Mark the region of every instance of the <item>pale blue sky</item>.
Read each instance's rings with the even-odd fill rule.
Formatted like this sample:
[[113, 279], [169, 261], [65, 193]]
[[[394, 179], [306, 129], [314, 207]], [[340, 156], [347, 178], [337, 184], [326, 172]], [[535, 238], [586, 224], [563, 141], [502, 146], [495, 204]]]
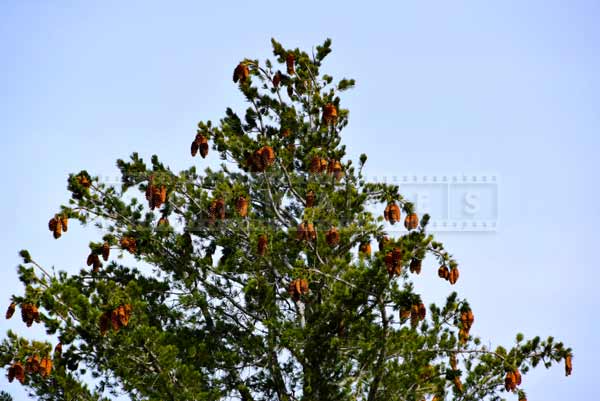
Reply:
[[[45, 224], [66, 198], [66, 175], [84, 168], [101, 176], [116, 176], [114, 161], [138, 150], [145, 158], [154, 153], [174, 169], [211, 163], [189, 158], [189, 146], [199, 119], [219, 120], [227, 106], [243, 107], [242, 99], [231, 81], [232, 69], [242, 57], [269, 57], [272, 35], [288, 46], [308, 49], [331, 36], [334, 50], [324, 68], [333, 75], [357, 78], [357, 87], [342, 99], [352, 114], [344, 137], [351, 156], [368, 153], [368, 176], [471, 174], [498, 174], [499, 229], [493, 233], [447, 233], [439, 236], [461, 264], [461, 277], [456, 289], [470, 300], [477, 318], [472, 332], [494, 343], [510, 344], [517, 330], [528, 336], [552, 334], [575, 348], [573, 377], [565, 378], [562, 366], [538, 371], [523, 378], [529, 400], [600, 399], [597, 364], [600, 357], [598, 310], [597, 230], [600, 220], [598, 169], [600, 114], [600, 1], [465, 1], [325, 2], [220, 2], [54, 2], [5, 0], [0, 6], [0, 141], [3, 190], [0, 200], [4, 223], [0, 252], [2, 259], [0, 305], [6, 304], [9, 294], [21, 290], [15, 271], [18, 249], [27, 248], [45, 265], [75, 271], [84, 264], [88, 241], [96, 238], [94, 230], [72, 225], [67, 235], [55, 242]], [[451, 291], [427, 265], [417, 284], [434, 301]], [[0, 332], [13, 328], [38, 338], [43, 334], [14, 320], [0, 320]], [[27, 399], [18, 384], [9, 385], [2, 375], [0, 389], [8, 389], [17, 401]]]

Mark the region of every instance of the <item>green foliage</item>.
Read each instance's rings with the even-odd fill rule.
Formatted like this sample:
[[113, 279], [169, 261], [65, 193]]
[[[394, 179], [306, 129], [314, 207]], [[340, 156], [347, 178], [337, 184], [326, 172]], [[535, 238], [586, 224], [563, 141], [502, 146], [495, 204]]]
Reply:
[[[201, 176], [195, 167], [174, 173], [154, 155], [148, 164], [135, 152], [130, 159], [116, 161], [121, 174], [121, 188], [108, 185], [84, 171], [68, 176], [69, 201], [56, 215], [96, 225], [105, 233], [89, 245], [88, 266], [78, 272], [50, 274], [23, 249], [18, 273], [25, 290], [11, 299], [23, 310], [29, 305], [40, 309], [35, 319], [59, 339], [63, 352], [53, 351], [50, 342], [32, 342], [9, 331], [0, 348], [0, 363], [8, 369], [36, 355], [53, 359], [53, 370], [47, 377], [29, 370], [23, 383], [42, 400], [100, 400], [124, 392], [131, 400], [321, 400], [419, 400], [423, 399], [498, 400], [505, 394], [505, 375], [517, 371], [525, 375], [533, 366], [570, 360], [573, 351], [551, 338], [526, 340], [519, 333], [513, 347], [490, 349], [470, 334], [473, 321], [471, 306], [453, 291], [443, 305], [426, 307], [427, 295], [415, 293], [411, 280], [420, 273], [422, 259], [433, 256], [441, 267], [438, 273], [453, 284], [458, 278], [458, 262], [426, 231], [429, 215], [421, 216], [412, 229], [388, 239], [385, 220], [371, 211], [398, 206], [398, 214], [410, 215], [415, 210], [394, 185], [365, 182], [362, 171], [368, 156], [361, 154], [357, 168], [346, 157], [340, 134], [349, 121], [339, 93], [355, 86], [351, 78], [338, 81], [319, 71], [332, 46], [329, 38], [310, 55], [272, 40], [275, 62], [244, 59], [235, 71], [240, 91], [250, 105], [242, 114], [228, 108], [219, 123], [199, 122], [191, 153], [195, 155], [208, 142], [223, 162], [217, 172], [207, 168]], [[379, 250], [358, 253], [358, 247], [379, 242]], [[524, 398], [522, 386], [509, 390]], [[144, 193], [148, 204], [137, 198]]]

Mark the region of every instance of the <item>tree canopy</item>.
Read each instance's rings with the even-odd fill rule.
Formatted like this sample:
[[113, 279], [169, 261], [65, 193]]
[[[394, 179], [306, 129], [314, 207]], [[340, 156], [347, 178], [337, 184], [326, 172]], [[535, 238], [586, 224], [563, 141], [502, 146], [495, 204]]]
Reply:
[[[520, 333], [511, 347], [488, 348], [472, 332], [475, 319], [470, 303], [452, 291], [441, 306], [428, 302], [427, 294], [417, 294], [412, 282], [424, 274], [440, 276], [440, 285], [455, 285], [459, 279], [459, 264], [427, 230], [429, 215], [418, 215], [396, 185], [368, 182], [362, 171], [368, 156], [349, 161], [340, 137], [350, 115], [339, 96], [356, 84], [352, 79], [335, 80], [320, 70], [332, 47], [329, 39], [309, 53], [296, 49], [287, 49], [272, 39], [274, 61], [242, 60], [233, 70], [233, 78], [249, 107], [241, 112], [227, 108], [220, 122], [200, 121], [189, 150], [187, 140], [181, 151], [197, 164], [216, 154], [222, 161], [220, 167], [199, 172], [196, 166], [175, 173], [155, 155], [147, 162], [134, 152], [129, 159], [116, 161], [121, 175], [121, 186], [108, 184], [84, 170], [68, 176], [69, 203], [60, 207], [47, 225], [55, 239], [68, 234], [69, 223], [94, 224], [104, 233], [90, 244], [86, 265], [78, 272], [51, 272], [25, 250], [21, 251], [23, 262], [17, 269], [24, 292], [11, 297], [6, 319], [19, 309], [25, 325], [41, 324], [53, 341], [33, 341], [9, 331], [0, 346], [0, 361], [11, 381], [19, 382], [40, 400], [106, 400], [121, 394], [132, 400], [240, 400], [245, 401], [438, 400], [499, 400], [508, 396], [525, 401], [526, 374], [532, 367], [562, 362], [568, 376], [572, 369], [572, 350], [551, 337], [526, 339]], [[438, 271], [421, 270], [425, 257], [435, 259]]]

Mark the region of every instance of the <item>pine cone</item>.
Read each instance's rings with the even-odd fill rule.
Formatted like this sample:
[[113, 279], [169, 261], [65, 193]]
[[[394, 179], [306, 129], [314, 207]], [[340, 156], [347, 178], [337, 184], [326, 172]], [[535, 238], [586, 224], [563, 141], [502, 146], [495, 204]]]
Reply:
[[295, 59], [295, 58], [294, 54], [290, 53], [287, 54], [286, 61], [287, 73], [290, 75], [294, 75], [295, 73], [294, 65]]
[[427, 312], [425, 305], [422, 303], [421, 302], [418, 306], [418, 312], [419, 320], [424, 320], [426, 316], [426, 312]]
[[236, 212], [242, 217], [246, 217], [248, 212], [248, 201], [245, 196], [239, 196], [236, 201]]
[[565, 357], [565, 376], [570, 376], [572, 373], [572, 356], [573, 355], [569, 354]]
[[337, 229], [338, 228], [332, 227], [331, 229], [327, 231], [326, 236], [326, 241], [328, 245], [332, 247], [335, 246], [339, 243], [340, 239], [340, 235]]
[[422, 262], [420, 259], [414, 258], [411, 260], [410, 267], [410, 271], [413, 273], [420, 274], [422, 266]]
[[459, 270], [454, 265], [450, 270], [448, 276], [448, 281], [453, 285], [456, 283], [459, 277]]
[[202, 158], [206, 157], [209, 151], [209, 147], [208, 140], [207, 138], [201, 135], [199, 139], [197, 139], [199, 147], [200, 154]]
[[448, 266], [443, 265], [439, 267], [438, 272], [438, 276], [448, 281], [450, 273], [447, 267]]
[[268, 239], [266, 234], [261, 234], [258, 239], [257, 253], [261, 256], [263, 256], [266, 254], [268, 242]]
[[7, 320], [11, 318], [14, 314], [16, 308], [16, 304], [13, 302], [11, 302], [11, 303], [7, 309], [6, 314], [5, 316]]
[[110, 326], [111, 321], [110, 316], [110, 312], [108, 311], [104, 311], [106, 312], [102, 313], [99, 319], [99, 330], [101, 335], [103, 336], [107, 333]]
[[324, 123], [329, 124], [334, 123], [337, 119], [337, 111], [336, 106], [331, 103], [327, 103], [323, 108], [323, 116], [322, 118]]
[[417, 228], [418, 227], [419, 221], [418, 217], [416, 213], [412, 213], [408, 215], [407, 215], [405, 219], [404, 225], [407, 230], [412, 230]]
[[31, 356], [26, 359], [25, 369], [26, 373], [32, 374], [31, 373], [35, 374], [39, 372], [40, 370], [40, 359], [38, 355], [33, 355], [35, 356]]
[[514, 371], [515, 382], [517, 386], [521, 385], [522, 381], [522, 377], [520, 372], [518, 369]]
[[389, 221], [392, 225], [399, 221], [400, 221], [401, 215], [400, 209], [398, 205], [394, 202], [390, 204], [389, 212], [388, 217], [389, 215]]
[[40, 363], [40, 372], [42, 376], [42, 377], [46, 378], [47, 377], [51, 374], [53, 363], [51, 359], [47, 357], [43, 357]]
[[62, 233], [62, 223], [57, 216], [56, 218], [55, 216], [56, 221], [56, 225], [53, 234], [54, 238], [57, 239], [61, 237]]
[[233, 76], [233, 82], [236, 83], [238, 82], [243, 83], [248, 79], [249, 75], [249, 71], [248, 67], [243, 63], [241, 63], [234, 69]]
[[60, 342], [55, 346], [54, 351], [54, 358], [60, 358], [62, 355], [62, 343]]
[[411, 308], [403, 307], [401, 307], [399, 313], [400, 320], [403, 321], [411, 317]]
[[261, 159], [263, 167], [263, 169], [265, 169], [271, 166], [274, 162], [276, 157], [273, 148], [269, 146], [263, 146], [263, 147], [259, 149]]
[[516, 384], [514, 374], [512, 371], [508, 371], [506, 375], [505, 380], [505, 390], [508, 391], [514, 391], [516, 388]]
[[279, 85], [282, 79], [282, 75], [281, 71], [278, 70], [274, 75], [272, 80], [274, 88], [278, 88]]
[[299, 240], [307, 240], [308, 242], [308, 236], [307, 225], [305, 222], [301, 222], [297, 228], [297, 232], [296, 239]]
[[104, 242], [102, 248], [102, 257], [104, 261], [107, 261], [109, 257], [110, 251], [110, 246], [108, 242]]
[[313, 156], [313, 157], [311, 160], [309, 169], [310, 173], [311, 173], [315, 174], [320, 172], [321, 163], [320, 162], [321, 160], [319, 156]]
[[25, 370], [21, 363], [19, 362], [15, 362], [8, 370], [8, 378], [9, 382], [12, 382], [15, 378], [22, 384], [24, 384], [25, 380]]
[[67, 216], [63, 214], [60, 219], [61, 227], [63, 232], [67, 232], [68, 230], [68, 218]]
[[190, 152], [192, 157], [195, 157], [199, 149], [199, 144], [195, 140], [191, 143]]
[[367, 257], [370, 257], [371, 255], [371, 245], [369, 241], [365, 241], [367, 242], [362, 242], [359, 246], [359, 252]]
[[55, 217], [54, 217], [49, 220], [48, 225], [49, 231], [54, 232], [56, 229], [58, 223], [58, 219]]
[[333, 160], [329, 162], [328, 169], [328, 173], [333, 174], [333, 175], [338, 182], [343, 176], [343, 171], [341, 163], [338, 161]]
[[419, 305], [412, 305], [411, 308], [411, 312], [410, 316], [411, 322], [411, 326], [413, 329], [416, 328], [417, 325], [420, 319]]

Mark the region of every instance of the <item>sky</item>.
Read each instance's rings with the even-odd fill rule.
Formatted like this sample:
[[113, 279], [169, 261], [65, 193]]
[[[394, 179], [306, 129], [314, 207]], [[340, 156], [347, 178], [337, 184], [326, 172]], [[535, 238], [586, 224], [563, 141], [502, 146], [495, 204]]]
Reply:
[[[147, 159], [155, 153], [174, 170], [218, 164], [217, 158], [189, 159], [189, 148], [198, 120], [219, 120], [227, 106], [244, 111], [244, 101], [231, 80], [232, 70], [243, 57], [264, 59], [270, 56], [270, 37], [275, 37], [287, 47], [313, 48], [330, 36], [334, 48], [323, 69], [333, 76], [356, 78], [357, 86], [342, 97], [343, 107], [350, 109], [350, 124], [342, 134], [351, 159], [365, 152], [369, 157], [365, 171], [367, 177], [399, 181], [401, 190], [420, 195], [424, 209], [428, 202], [434, 220], [458, 216], [464, 221], [492, 220], [496, 225], [483, 231], [446, 230], [437, 234], [460, 264], [461, 278], [454, 289], [469, 300], [477, 318], [472, 331], [490, 345], [512, 344], [517, 331], [529, 337], [552, 335], [574, 348], [574, 375], [565, 379], [563, 366], [537, 370], [523, 379], [529, 400], [599, 399], [597, 362], [600, 357], [600, 324], [594, 313], [599, 309], [596, 229], [600, 222], [598, 174], [600, 147], [600, 1], [513, 0], [487, 1], [251, 2], [148, 1], [56, 2], [2, 0], [0, 7], [0, 146], [3, 190], [0, 201], [5, 226], [0, 243], [0, 305], [7, 303], [11, 294], [23, 291], [17, 279], [18, 250], [27, 248], [43, 265], [74, 272], [84, 265], [88, 242], [97, 238], [96, 230], [72, 224], [67, 235], [56, 242], [47, 229], [47, 221], [67, 199], [66, 176], [84, 168], [108, 181], [116, 176], [115, 160], [137, 151]], [[427, 263], [416, 285], [433, 301], [442, 300], [452, 289], [435, 276], [435, 266]], [[34, 338], [44, 338], [40, 329], [25, 329], [18, 319], [1, 320], [0, 333], [10, 328]], [[2, 373], [0, 385], [19, 401], [28, 399], [18, 383], [8, 384]]]

